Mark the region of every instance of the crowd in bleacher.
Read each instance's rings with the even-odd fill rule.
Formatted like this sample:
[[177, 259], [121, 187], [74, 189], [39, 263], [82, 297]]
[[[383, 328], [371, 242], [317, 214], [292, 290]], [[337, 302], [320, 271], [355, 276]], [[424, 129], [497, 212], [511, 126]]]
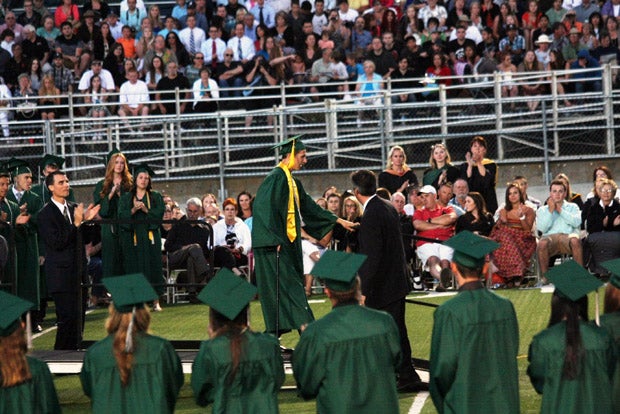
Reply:
[[[554, 70], [599, 68], [601, 64], [618, 61], [618, 11], [609, 0], [600, 4], [587, 0], [543, 2], [529, 1], [437, 1], [349, 0], [232, 1], [178, 0], [170, 15], [163, 17], [159, 5], [133, 0], [124, 0], [118, 9], [100, 0], [88, 1], [81, 7], [68, 0], [49, 10], [41, 0], [28, 0], [0, 5], [0, 72], [5, 84], [0, 89], [0, 104], [8, 108], [11, 97], [20, 97], [15, 111], [17, 119], [50, 119], [67, 114], [62, 96], [71, 91], [86, 94], [85, 102], [92, 105], [80, 108], [80, 115], [103, 116], [112, 110], [122, 117], [177, 112], [170, 90], [183, 89], [181, 111], [211, 112], [217, 109], [254, 109], [270, 106], [278, 100], [262, 98], [274, 92], [257, 86], [299, 85], [294, 92], [308, 101], [331, 96], [368, 104], [377, 103], [377, 94], [387, 78], [399, 80], [398, 89], [428, 86], [428, 92], [394, 95], [394, 102], [436, 99], [437, 82], [449, 85], [465, 82], [467, 74], [488, 74], [498, 70], [502, 75], [502, 97], [535, 96], [547, 92], [547, 74]], [[559, 93], [601, 90], [600, 73], [578, 72], [560, 76]], [[540, 74], [522, 86], [513, 82], [514, 75], [528, 71]], [[120, 92], [118, 108], [105, 106], [106, 92]], [[7, 109], [0, 112], [4, 136], [8, 136]], [[218, 102], [218, 98], [246, 98], [242, 104], [236, 99]], [[536, 110], [537, 100], [533, 98], [529, 110]], [[54, 85], [43, 82], [50, 74]], [[407, 81], [425, 77], [427, 82]], [[138, 78], [130, 78], [135, 69]]]

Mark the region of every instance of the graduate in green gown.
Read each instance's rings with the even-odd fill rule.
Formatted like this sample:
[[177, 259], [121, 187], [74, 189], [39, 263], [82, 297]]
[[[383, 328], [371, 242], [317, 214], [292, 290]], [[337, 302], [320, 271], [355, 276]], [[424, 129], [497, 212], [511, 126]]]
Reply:
[[[44, 205], [51, 200], [51, 194], [45, 183], [45, 177], [52, 172], [56, 171], [63, 168], [65, 162], [65, 158], [50, 154], [45, 154], [44, 157], [40, 160], [38, 165], [43, 176], [42, 183], [33, 185], [31, 191], [40, 197], [43, 206]], [[69, 195], [66, 199], [71, 202], [75, 202], [75, 196], [72, 188], [70, 188]]]
[[589, 322], [587, 313], [588, 305], [587, 294], [603, 284], [575, 261], [571, 260], [553, 268], [544, 275], [556, 286], [551, 303], [551, 314], [548, 328], [534, 336], [529, 348], [527, 373], [536, 391], [542, 395], [541, 413], [574, 414], [610, 414], [614, 412], [612, 401], [612, 381], [616, 366], [616, 353], [614, 341], [606, 330]]
[[91, 400], [93, 413], [109, 414], [114, 413], [143, 413], [148, 414], [173, 413], [180, 388], [185, 381], [180, 360], [173, 347], [167, 340], [147, 333], [150, 323], [150, 314], [145, 304], [157, 298], [156, 293], [142, 274], [132, 274], [123, 276], [103, 279], [103, 283], [111, 294], [113, 302], [109, 309], [110, 315], [106, 323], [107, 337], [92, 345], [86, 352], [80, 377], [84, 392]]
[[293, 354], [293, 370], [300, 395], [305, 398], [317, 398], [317, 413], [362, 413], [395, 413], [399, 411], [396, 383], [396, 377], [401, 357], [401, 349], [398, 329], [394, 320], [389, 314], [360, 305], [361, 291], [357, 271], [366, 259], [364, 255], [327, 250], [312, 271], [312, 275], [323, 279], [326, 293], [332, 304], [332, 311], [321, 319], [309, 324], [303, 332]]
[[[301, 245], [301, 223], [304, 222], [304, 230], [315, 239], [324, 241], [330, 237], [333, 226], [337, 222], [351, 232], [354, 228], [354, 224], [344, 220], [321, 208], [305, 191], [300, 181], [292, 176], [292, 172], [301, 169], [307, 161], [305, 145], [297, 136], [279, 145], [283, 158], [280, 164], [270, 172], [258, 189], [253, 205], [252, 241], [255, 261], [256, 280], [267, 332], [276, 333], [276, 311], [279, 315], [278, 333], [298, 329], [303, 325], [315, 319], [307, 302], [304, 286], [303, 260]], [[279, 308], [277, 308], [276, 291], [276, 277], [279, 277]]]
[[613, 396], [614, 412], [620, 412], [620, 259], [615, 259], [600, 264], [605, 268], [611, 272], [611, 276], [605, 290], [604, 309], [604, 314], [600, 318], [600, 326], [606, 329], [610, 334], [614, 340], [616, 347], [617, 362], [613, 380]]
[[452, 269], [459, 286], [459, 293], [435, 310], [431, 344], [430, 367], [430, 394], [438, 413], [486, 413], [519, 414], [519, 402], [517, 357], [519, 342], [518, 324], [515, 311], [511, 302], [486, 289], [481, 281], [482, 271], [486, 255], [498, 248], [499, 244], [465, 230], [443, 243], [454, 249]]
[[[165, 208], [161, 194], [151, 189], [151, 179], [154, 175], [153, 171], [147, 164], [141, 164], [134, 167], [133, 173], [134, 179], [134, 185], [130, 192], [123, 194], [120, 198], [118, 208], [118, 218], [126, 220], [134, 220], [131, 224], [120, 224], [120, 241], [122, 252], [124, 271], [128, 273], [142, 272], [160, 296], [164, 293], [164, 282], [162, 270], [161, 245], [160, 222], [145, 223], [146, 220], [162, 220]], [[154, 303], [154, 310], [161, 311], [158, 298]]]
[[39, 197], [31, 191], [32, 183], [32, 173], [27, 162], [13, 158], [7, 162], [7, 166], [13, 177], [13, 184], [9, 189], [6, 198], [14, 202], [20, 207], [21, 211], [28, 214], [30, 218], [20, 231], [15, 233], [15, 239], [17, 255], [17, 286], [16, 295], [33, 303], [33, 309], [39, 309], [42, 290], [39, 268], [39, 256], [37, 226], [37, 215], [43, 206]]
[[[99, 214], [102, 219], [118, 219], [118, 208], [120, 197], [125, 194], [130, 192], [133, 185], [133, 178], [130, 174], [126, 158], [119, 150], [115, 148], [107, 154], [105, 161], [106, 171], [104, 179], [97, 183], [93, 192], [93, 198], [95, 205], [99, 204], [101, 207]], [[124, 272], [119, 235], [119, 226], [116, 224], [101, 224], [101, 231], [103, 278], [122, 275]], [[93, 289], [93, 296], [99, 297], [103, 293], [98, 289]]]
[[276, 338], [268, 334], [252, 332], [248, 325], [248, 305], [256, 293], [256, 288], [226, 268], [222, 268], [197, 297], [210, 306], [209, 321], [209, 334], [211, 339], [203, 342], [192, 367], [191, 384], [197, 404], [203, 406], [213, 403], [212, 413], [257, 413], [266, 414], [278, 412], [278, 391], [284, 380], [283, 363], [278, 342]]
[[10, 294], [0, 291], [0, 414], [55, 414], [61, 411], [51, 373], [44, 362], [26, 355], [27, 347], [24, 326], [20, 316], [33, 307], [33, 304]]
[[15, 232], [26, 232], [27, 230], [23, 225], [29, 221], [30, 217], [26, 212], [22, 213], [16, 203], [7, 199], [7, 195], [9, 190], [10, 178], [9, 172], [4, 169], [0, 168], [0, 235], [6, 240], [8, 251], [6, 264], [0, 273], [0, 281], [6, 285], [15, 286], [17, 275], [17, 254], [15, 246]]

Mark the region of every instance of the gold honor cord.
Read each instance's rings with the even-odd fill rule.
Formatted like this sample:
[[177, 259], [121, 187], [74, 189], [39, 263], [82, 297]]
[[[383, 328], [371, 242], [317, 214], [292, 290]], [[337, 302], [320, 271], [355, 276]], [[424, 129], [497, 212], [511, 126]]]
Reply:
[[287, 235], [290, 242], [292, 242], [297, 238], [295, 210], [295, 201], [299, 199], [298, 190], [296, 184], [292, 178], [290, 170], [294, 165], [295, 161], [295, 142], [293, 141], [288, 163], [281, 162], [279, 166], [284, 172], [287, 178], [289, 190], [289, 197], [287, 211], [287, 217], [286, 221]]

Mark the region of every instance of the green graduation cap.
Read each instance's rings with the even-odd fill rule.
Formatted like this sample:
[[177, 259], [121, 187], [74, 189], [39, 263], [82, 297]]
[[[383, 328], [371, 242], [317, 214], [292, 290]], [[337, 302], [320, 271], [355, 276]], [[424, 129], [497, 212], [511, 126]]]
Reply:
[[133, 167], [133, 176], [136, 177], [140, 172], [144, 172], [148, 173], [151, 178], [155, 176], [155, 172], [151, 169], [149, 165], [145, 163], [141, 163], [134, 166]]
[[104, 158], [104, 165], [106, 168], [111, 158], [116, 154], [121, 153], [121, 152], [117, 147], [113, 147], [113, 149], [109, 152], [108, 152]]
[[367, 256], [362, 254], [348, 253], [332, 250], [326, 250], [319, 261], [312, 269], [311, 274], [316, 277], [321, 278], [325, 283], [328, 288], [334, 291], [345, 292], [351, 290], [354, 285], [358, 270], [366, 260]]
[[13, 176], [16, 176], [21, 174], [28, 173], [32, 174], [32, 172], [27, 161], [21, 160], [13, 157], [5, 163], [5, 167], [10, 171]]
[[115, 308], [118, 312], [125, 313], [132, 312], [134, 306], [140, 307], [145, 303], [153, 301], [158, 299], [158, 295], [141, 272], [136, 274], [130, 274], [122, 276], [110, 277], [102, 279], [102, 282], [112, 296], [113, 303]]
[[272, 147], [273, 149], [280, 148], [280, 155], [285, 155], [291, 153], [294, 142], [295, 146], [295, 152], [307, 149], [301, 139], [301, 135], [297, 135], [287, 140], [277, 144]]
[[249, 283], [241, 277], [236, 275], [230, 270], [226, 268], [221, 268], [214, 277], [200, 293], [198, 297], [200, 300], [223, 315], [230, 320], [234, 320], [239, 314], [254, 297], [257, 291], [256, 287]]
[[19, 325], [21, 316], [26, 312], [33, 307], [32, 303], [0, 290], [0, 337], [6, 337], [13, 333]]
[[473, 269], [478, 268], [484, 265], [486, 255], [501, 247], [497, 242], [479, 236], [466, 230], [459, 233], [443, 243], [444, 245], [454, 249], [453, 261], [467, 268]]
[[602, 286], [604, 284], [592, 275], [582, 266], [577, 263], [573, 260], [568, 260], [560, 265], [555, 266], [544, 275], [554, 284], [556, 291], [573, 302]]
[[49, 165], [53, 165], [59, 169], [63, 169], [62, 168], [65, 162], [65, 159], [61, 157], [51, 154], [45, 154], [43, 158], [39, 161], [39, 167], [42, 169]]
[[611, 276], [609, 280], [610, 283], [617, 288], [620, 289], [620, 259], [616, 259], [608, 261], [599, 264], [604, 268], [611, 272]]

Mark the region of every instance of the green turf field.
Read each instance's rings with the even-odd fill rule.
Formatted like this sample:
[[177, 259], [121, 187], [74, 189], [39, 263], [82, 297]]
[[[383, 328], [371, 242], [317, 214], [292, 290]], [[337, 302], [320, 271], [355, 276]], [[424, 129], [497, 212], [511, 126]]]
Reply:
[[[496, 292], [513, 302], [518, 316], [520, 333], [519, 356], [519, 368], [521, 403], [521, 413], [538, 413], [540, 409], [540, 398], [533, 389], [526, 374], [527, 364], [527, 350], [533, 336], [545, 327], [548, 321], [551, 295], [536, 289], [530, 290], [506, 290]], [[152, 333], [170, 339], [187, 339], [200, 340], [208, 338], [206, 332], [208, 313], [208, 307], [204, 305], [182, 305], [165, 306], [162, 313], [153, 313], [151, 328]], [[407, 309], [408, 328], [414, 357], [425, 359], [429, 358], [433, 308], [408, 304]], [[55, 381], [63, 411], [67, 413], [82, 413], [89, 412], [89, 400], [83, 395], [78, 376], [56, 376]], [[315, 401], [304, 401], [296, 396], [296, 391], [280, 391], [280, 413], [292, 413], [299, 414], [315, 412]], [[104, 323], [107, 316], [107, 309], [98, 309], [88, 314], [84, 340], [96, 340], [105, 336]], [[189, 376], [186, 376], [186, 382], [181, 391], [176, 413], [197, 413], [206, 411], [195, 405], [189, 385]], [[264, 328], [259, 302], [251, 303], [251, 326], [253, 330], [260, 331]], [[323, 296], [312, 296], [311, 306], [317, 318], [327, 313], [330, 307]], [[34, 340], [35, 349], [52, 349], [56, 331], [52, 331]], [[407, 413], [414, 400], [415, 394], [400, 394], [400, 413]], [[294, 347], [298, 339], [297, 332], [283, 336], [282, 343], [288, 347]], [[425, 295], [418, 295], [418, 299], [438, 304], [445, 302], [449, 297], [424, 298]], [[421, 413], [436, 413], [435, 409], [429, 397]], [[54, 324], [53, 309], [51, 309], [43, 327], [48, 328]], [[594, 316], [594, 294], [590, 294], [590, 317]], [[286, 385], [295, 385], [292, 376], [287, 376]], [[600, 302], [602, 307], [602, 294], [600, 294]], [[483, 354], [474, 358], [484, 358]]]

